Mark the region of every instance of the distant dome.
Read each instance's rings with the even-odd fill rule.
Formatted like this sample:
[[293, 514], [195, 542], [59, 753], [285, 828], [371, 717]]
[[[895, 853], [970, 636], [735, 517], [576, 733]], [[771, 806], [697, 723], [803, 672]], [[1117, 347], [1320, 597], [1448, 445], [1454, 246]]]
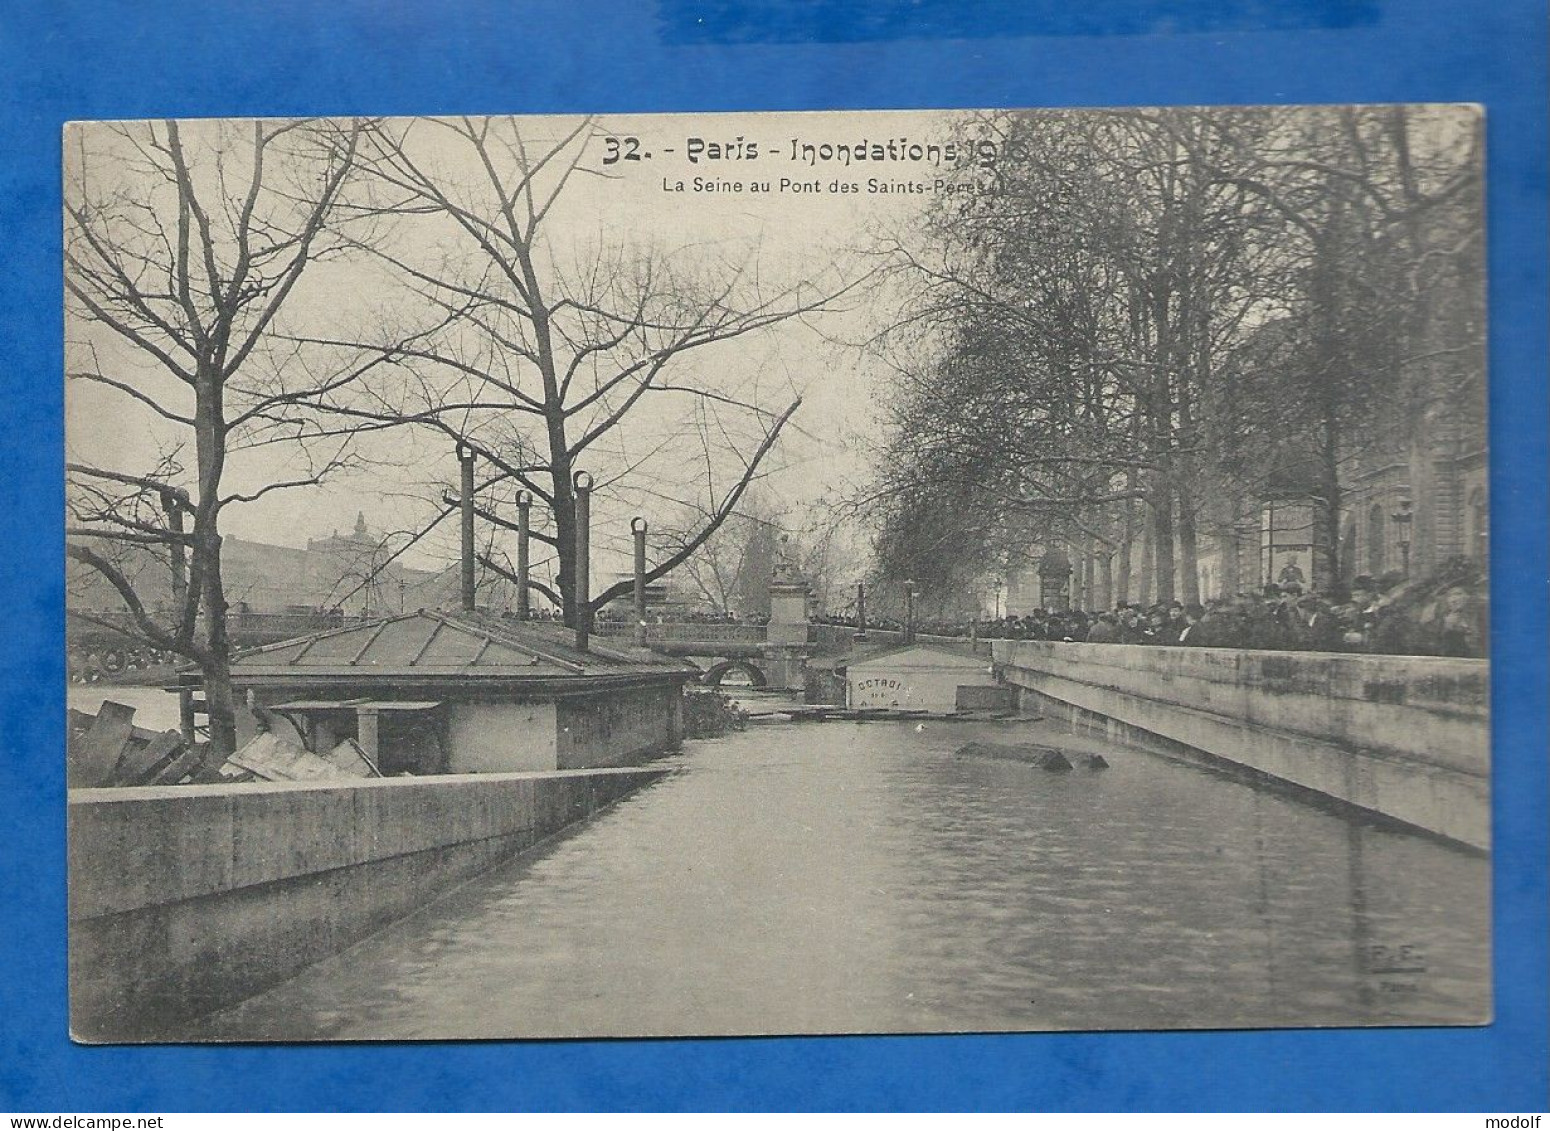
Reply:
[[1038, 571], [1041, 576], [1067, 574], [1073, 571], [1070, 557], [1061, 549], [1057, 547], [1052, 547], [1045, 552], [1039, 560]]

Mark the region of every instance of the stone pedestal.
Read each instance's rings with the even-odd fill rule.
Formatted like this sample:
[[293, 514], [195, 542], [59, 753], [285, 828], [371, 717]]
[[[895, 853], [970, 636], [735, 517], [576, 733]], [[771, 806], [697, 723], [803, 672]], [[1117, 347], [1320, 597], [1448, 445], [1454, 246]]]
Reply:
[[810, 591], [808, 583], [793, 559], [788, 536], [782, 535], [778, 547], [769, 588], [770, 598], [770, 616], [766, 639], [770, 645], [806, 645], [808, 638], [808, 622]]
[[762, 655], [761, 666], [766, 673], [767, 687], [788, 690], [803, 690], [805, 686], [805, 664], [807, 649], [802, 643], [792, 645], [766, 646]]
[[801, 580], [772, 581], [770, 588], [770, 619], [766, 638], [768, 643], [783, 645], [806, 644], [808, 637], [808, 614], [809, 592], [806, 582]]
[[1046, 609], [1063, 612], [1070, 608], [1069, 587], [1073, 569], [1069, 558], [1065, 552], [1058, 548], [1051, 548], [1042, 555], [1038, 565], [1041, 605]]

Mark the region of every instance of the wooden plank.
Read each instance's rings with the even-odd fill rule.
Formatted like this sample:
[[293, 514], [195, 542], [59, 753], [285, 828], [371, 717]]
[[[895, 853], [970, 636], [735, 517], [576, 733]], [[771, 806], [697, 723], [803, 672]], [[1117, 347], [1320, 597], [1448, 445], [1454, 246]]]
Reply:
[[225, 780], [220, 771], [227, 761], [226, 757], [216, 755], [213, 745], [207, 745], [204, 759], [194, 772], [191, 778], [192, 782], [200, 784], [220, 783]]
[[157, 773], [175, 757], [183, 744], [181, 735], [174, 730], [153, 735], [145, 745], [127, 747], [114, 775], [114, 785], [141, 785], [153, 780]]
[[172, 785], [180, 783], [185, 777], [199, 766], [205, 756], [206, 748], [196, 745], [187, 747], [173, 762], [154, 776], [149, 784]]
[[103, 702], [91, 727], [76, 745], [74, 758], [70, 759], [72, 772], [70, 785], [93, 787], [108, 785], [124, 747], [131, 735], [135, 708], [109, 700]]

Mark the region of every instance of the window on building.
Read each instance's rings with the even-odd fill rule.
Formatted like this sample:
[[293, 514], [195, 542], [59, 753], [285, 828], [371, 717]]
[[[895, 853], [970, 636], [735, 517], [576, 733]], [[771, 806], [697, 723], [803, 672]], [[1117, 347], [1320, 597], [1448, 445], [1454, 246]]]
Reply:
[[1469, 556], [1482, 563], [1487, 562], [1489, 545], [1489, 527], [1485, 493], [1483, 487], [1476, 487], [1471, 492], [1468, 499], [1469, 540], [1465, 548]]
[[1385, 571], [1385, 547], [1386, 517], [1381, 505], [1375, 503], [1368, 512], [1367, 547], [1367, 573], [1376, 578]]

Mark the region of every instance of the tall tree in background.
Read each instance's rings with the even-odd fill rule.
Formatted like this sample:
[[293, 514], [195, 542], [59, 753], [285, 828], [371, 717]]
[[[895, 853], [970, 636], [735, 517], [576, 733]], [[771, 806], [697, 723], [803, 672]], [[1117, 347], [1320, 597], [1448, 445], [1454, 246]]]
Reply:
[[1298, 348], [1276, 372], [1279, 397], [1297, 416], [1289, 429], [1303, 440], [1315, 466], [1314, 583], [1329, 588], [1348, 570], [1339, 557], [1345, 469], [1353, 451], [1367, 444], [1390, 447], [1428, 427], [1425, 415], [1444, 400], [1458, 413], [1483, 414], [1483, 270], [1480, 121], [1472, 110], [1457, 107], [1349, 106], [1305, 111], [1250, 147], [1240, 144], [1209, 163], [1214, 177], [1264, 200], [1282, 222], [1278, 232], [1288, 324]]
[[[123, 422], [108, 409], [83, 434], [73, 434], [68, 487], [68, 558], [113, 586], [143, 640], [196, 662], [205, 680], [212, 744], [228, 754], [236, 742], [226, 598], [221, 569], [221, 518], [225, 509], [279, 489], [314, 483], [349, 460], [347, 438], [321, 450], [297, 439], [282, 421], [320, 394], [360, 379], [363, 368], [301, 366], [293, 349], [276, 349], [276, 335], [309, 267], [339, 249], [329, 221], [354, 162], [360, 130], [302, 122], [74, 125], [66, 139], [65, 244], [68, 379], [120, 399], [120, 413], [149, 413], [164, 450], [150, 467], [111, 467], [95, 457]], [[241, 449], [285, 444], [291, 473], [246, 493], [225, 487], [231, 457]]]
[[[737, 509], [707, 538], [699, 539], [698, 550], [680, 564], [680, 574], [698, 599], [716, 612], [746, 615], [769, 614], [769, 580], [784, 517], [757, 486], [746, 493]], [[696, 539], [714, 516], [699, 506], [685, 506], [675, 522], [661, 524], [655, 540], [675, 553]]]
[[[1441, 342], [1435, 326], [1450, 316], [1429, 293], [1439, 275], [1455, 293], [1467, 267], [1479, 154], [1457, 123], [1398, 107], [1323, 110], [1154, 110], [996, 115], [1003, 146], [991, 192], [947, 199], [922, 235], [889, 248], [904, 311], [882, 342], [904, 356], [891, 436], [870, 501], [886, 514], [879, 550], [886, 566], [920, 572], [940, 523], [926, 513], [947, 503], [947, 559], [930, 562], [942, 585], [1008, 555], [1018, 542], [1067, 541], [1114, 552], [1121, 596], [1132, 596], [1132, 542], [1141, 541], [1141, 592], [1152, 599], [1196, 601], [1203, 524], [1218, 535], [1223, 557], [1234, 562], [1242, 529], [1290, 475], [1319, 508], [1315, 579], [1326, 589], [1337, 574], [1341, 463], [1393, 392], [1407, 385], [1399, 372], [1418, 357], [1471, 355], [1467, 318], [1451, 312], [1460, 332]], [[1476, 357], [1465, 357], [1459, 374], [1479, 373]]]
[[1149, 506], [1158, 596], [1172, 598], [1175, 544], [1185, 564], [1184, 596], [1194, 599], [1201, 384], [1208, 381], [1227, 336], [1258, 299], [1244, 282], [1246, 244], [1237, 233], [1241, 192], [1220, 192], [1187, 157], [1184, 144], [1222, 126], [1222, 115], [1138, 111], [1081, 115], [1001, 115], [1002, 154], [993, 191], [938, 210], [924, 249], [895, 247], [895, 259], [915, 282], [907, 323], [948, 343], [934, 363], [905, 383], [896, 442], [914, 458], [891, 460], [888, 466], [956, 465], [954, 489], [977, 495], [992, 514], [1015, 516], [1012, 535], [1028, 540], [1030, 522], [1052, 538], [1088, 539], [1126, 554], [1137, 529], [1137, 503]]

